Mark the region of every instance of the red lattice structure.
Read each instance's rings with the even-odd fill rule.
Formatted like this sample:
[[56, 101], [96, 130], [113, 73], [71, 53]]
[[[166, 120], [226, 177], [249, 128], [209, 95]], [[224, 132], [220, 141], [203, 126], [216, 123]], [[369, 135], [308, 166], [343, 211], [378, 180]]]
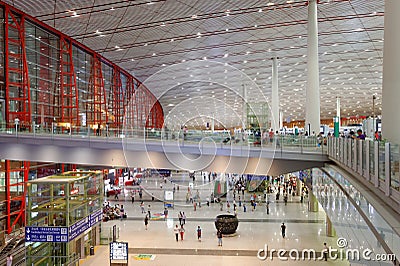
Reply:
[[72, 43], [67, 39], [61, 36], [60, 41], [60, 48], [59, 71], [60, 81], [59, 85], [60, 93], [60, 106], [61, 110], [60, 117], [60, 122], [65, 123], [69, 123], [70, 125], [79, 126], [79, 96], [78, 89], [76, 83], [76, 75], [74, 69], [73, 59], [72, 54]]
[[13, 127], [15, 119], [19, 119], [21, 128], [28, 128], [29, 124], [31, 121], [31, 109], [30, 88], [28, 72], [28, 67], [26, 55], [24, 24], [25, 20], [23, 16], [17, 16], [7, 5], [5, 8], [5, 29], [4, 33], [5, 45], [5, 75], [6, 93], [5, 97], [6, 111], [6, 119], [8, 127]]
[[113, 89], [112, 100], [113, 106], [112, 104], [113, 116], [113, 124], [112, 126], [116, 128], [122, 128], [123, 124], [124, 110], [124, 101], [126, 88], [124, 91], [121, 80], [121, 74], [119, 70], [116, 66], [114, 66], [113, 71]]
[[98, 126], [108, 122], [108, 113], [106, 101], [106, 94], [105, 90], [101, 63], [100, 58], [95, 54], [92, 59], [91, 74], [90, 78], [89, 91], [91, 98], [87, 104], [86, 112], [87, 114], [87, 120], [92, 124], [95, 129]]

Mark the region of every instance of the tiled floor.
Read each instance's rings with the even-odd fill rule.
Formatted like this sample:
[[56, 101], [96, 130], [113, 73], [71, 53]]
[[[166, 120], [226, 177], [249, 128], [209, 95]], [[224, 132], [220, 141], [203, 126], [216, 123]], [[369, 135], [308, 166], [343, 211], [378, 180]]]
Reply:
[[[348, 265], [347, 261], [330, 261], [326, 262], [316, 261], [281, 261], [276, 257], [272, 260], [261, 261], [257, 257], [257, 251], [267, 245], [269, 250], [283, 248], [287, 250], [296, 249], [312, 248], [320, 252], [325, 241], [329, 245], [336, 246], [336, 238], [325, 236], [325, 214], [320, 207], [320, 212], [308, 212], [307, 207], [307, 201], [300, 203], [298, 197], [290, 197], [287, 206], [282, 202], [271, 202], [269, 216], [266, 212], [265, 204], [259, 204], [255, 211], [251, 211], [247, 202], [248, 209], [245, 214], [242, 207], [238, 209], [239, 225], [236, 236], [223, 237], [223, 246], [218, 248], [214, 220], [217, 215], [226, 212], [226, 204], [222, 213], [219, 204], [210, 204], [209, 208], [206, 204], [194, 211], [192, 206], [177, 206], [173, 209], [169, 209], [169, 218], [165, 220], [151, 220], [147, 231], [144, 226], [144, 216], [141, 212], [138, 199], [132, 204], [128, 195], [126, 200], [121, 196], [118, 204], [123, 204], [128, 215], [128, 219], [110, 221], [102, 224], [102, 232], [109, 232], [114, 223], [119, 229], [119, 241], [129, 242], [129, 265], [251, 265], [306, 265], [327, 264]], [[96, 247], [96, 255], [86, 259], [80, 264], [86, 266], [95, 266], [104, 265], [105, 261], [109, 261], [109, 253], [108, 246]], [[175, 242], [173, 228], [178, 222], [177, 215], [179, 211], [184, 211], [187, 217], [184, 241]], [[163, 204], [159, 202], [145, 201], [146, 206], [150, 203], [152, 213], [163, 213]], [[152, 254], [156, 256], [153, 261], [140, 261], [132, 259], [135, 254]], [[182, 188], [176, 195], [179, 201], [185, 204], [186, 191]], [[287, 238], [283, 239], [280, 232], [280, 226], [283, 221], [287, 226]], [[197, 241], [196, 229], [199, 224], [202, 229], [202, 242]], [[201, 193], [208, 193], [209, 189], [206, 185]], [[271, 194], [271, 201], [276, 198]], [[117, 203], [110, 200], [111, 205]]]

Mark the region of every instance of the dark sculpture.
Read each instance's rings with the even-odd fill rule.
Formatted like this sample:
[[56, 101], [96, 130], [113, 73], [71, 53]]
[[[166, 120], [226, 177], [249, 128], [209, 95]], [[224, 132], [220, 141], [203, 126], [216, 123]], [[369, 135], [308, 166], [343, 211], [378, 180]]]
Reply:
[[228, 235], [229, 234], [234, 234], [236, 231], [238, 226], [238, 222], [239, 222], [236, 216], [231, 214], [222, 214], [217, 216], [215, 222], [215, 226], [217, 230], [221, 230], [222, 234]]

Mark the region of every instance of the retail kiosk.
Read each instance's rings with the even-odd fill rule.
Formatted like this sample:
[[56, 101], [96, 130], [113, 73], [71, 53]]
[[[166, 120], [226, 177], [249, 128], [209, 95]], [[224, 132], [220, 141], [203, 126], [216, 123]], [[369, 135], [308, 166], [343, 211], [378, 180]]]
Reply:
[[93, 246], [100, 244], [100, 223], [102, 218], [103, 189], [101, 172], [66, 172], [61, 174], [46, 177], [27, 182], [27, 187], [26, 230], [25, 228], [26, 247], [26, 265], [78, 265], [80, 259], [94, 254]]

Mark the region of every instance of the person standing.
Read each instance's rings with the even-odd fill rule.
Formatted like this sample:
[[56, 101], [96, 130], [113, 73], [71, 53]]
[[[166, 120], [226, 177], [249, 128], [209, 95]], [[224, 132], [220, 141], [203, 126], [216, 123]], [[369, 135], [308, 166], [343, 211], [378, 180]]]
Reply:
[[144, 221], [145, 226], [145, 230], [149, 229], [148, 228], [148, 222], [149, 220], [148, 215], [146, 215]]
[[185, 225], [186, 221], [186, 216], [184, 212], [182, 214], [182, 225]]
[[283, 223], [282, 222], [281, 229], [282, 237], [285, 238], [286, 232], [286, 225]]
[[201, 235], [202, 231], [201, 233], [201, 228], [202, 227], [198, 226], [197, 231], [197, 235], [198, 241], [201, 241]]
[[166, 208], [164, 208], [164, 219], [167, 219], [168, 217], [168, 209]]
[[147, 211], [149, 218], [150, 220], [151, 218], [151, 206], [149, 203]]
[[269, 200], [266, 204], [266, 207], [267, 215], [269, 215]]
[[142, 215], [144, 213], [145, 213], [144, 203], [142, 200], [140, 204], [141, 210]]
[[139, 197], [141, 201], [142, 199], [142, 195], [143, 197], [142, 190], [140, 188], [139, 193]]
[[328, 258], [329, 247], [328, 249], [327, 243], [324, 243], [323, 250], [323, 257], [326, 262]]
[[181, 240], [182, 242], [184, 238], [184, 234], [185, 230], [183, 225], [182, 224], [180, 230], [179, 228], [180, 238], [181, 236]]
[[177, 224], [174, 229], [175, 236], [177, 243], [179, 239], [179, 229]]
[[12, 262], [13, 258], [11, 254], [8, 254], [7, 257], [6, 262], [6, 266], [12, 266]]
[[222, 234], [221, 230], [218, 230], [217, 233], [218, 242], [218, 246], [222, 246]]
[[179, 211], [178, 216], [179, 224], [182, 225], [182, 213], [180, 212]]

